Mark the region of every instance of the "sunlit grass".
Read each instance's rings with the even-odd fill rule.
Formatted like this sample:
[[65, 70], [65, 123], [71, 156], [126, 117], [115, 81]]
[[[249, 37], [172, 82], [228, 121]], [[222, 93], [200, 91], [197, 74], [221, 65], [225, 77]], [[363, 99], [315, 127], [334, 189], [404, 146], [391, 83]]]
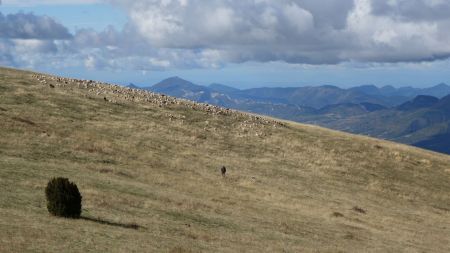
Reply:
[[[1, 69], [0, 77], [0, 252], [134, 252], [362, 252], [366, 251], [387, 252], [450, 252], [450, 157], [398, 144], [292, 123], [282, 126], [258, 123], [248, 123], [249, 117], [245, 115], [213, 115], [181, 105], [162, 107], [146, 102], [134, 102], [118, 98], [116, 103], [105, 102], [103, 97], [79, 88], [51, 88], [36, 81], [30, 73]], [[77, 184], [83, 197], [83, 220], [68, 220], [50, 216], [46, 210], [44, 188], [49, 179], [56, 176], [65, 176]], [[224, 164], [227, 168], [227, 177], [222, 177], [219, 169]]]

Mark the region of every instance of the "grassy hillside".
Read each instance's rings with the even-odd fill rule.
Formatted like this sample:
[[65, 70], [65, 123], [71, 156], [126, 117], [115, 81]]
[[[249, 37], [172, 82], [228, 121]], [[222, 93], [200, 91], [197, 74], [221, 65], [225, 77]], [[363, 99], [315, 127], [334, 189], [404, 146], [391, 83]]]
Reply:
[[[295, 123], [283, 122], [191, 103], [140, 91], [86, 82], [36, 76], [32, 73], [0, 68], [0, 252], [341, 252], [450, 252], [450, 157], [406, 146]], [[47, 212], [44, 191], [46, 183], [54, 176], [68, 177], [77, 184], [83, 196], [83, 219], [74, 220], [51, 217]], [[222, 178], [219, 169], [224, 164], [228, 169], [227, 177]]]

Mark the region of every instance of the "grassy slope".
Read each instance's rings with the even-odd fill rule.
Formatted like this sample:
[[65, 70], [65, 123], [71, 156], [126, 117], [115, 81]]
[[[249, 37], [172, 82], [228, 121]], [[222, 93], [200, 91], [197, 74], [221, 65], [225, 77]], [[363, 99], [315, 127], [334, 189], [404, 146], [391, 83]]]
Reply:
[[[0, 252], [134, 252], [168, 252], [176, 247], [194, 252], [358, 252], [366, 251], [383, 252], [450, 252], [450, 157], [398, 144], [292, 123], [281, 126], [251, 122], [247, 115], [216, 116], [181, 105], [159, 106], [146, 102], [132, 102], [116, 97], [117, 103], [104, 102], [104, 97], [80, 88], [54, 88], [41, 84], [27, 72], [0, 69]], [[49, 216], [45, 206], [44, 188], [48, 180], [55, 176], [65, 176], [76, 182], [83, 196], [83, 220], [68, 220]], [[230, 174], [222, 179], [218, 167], [226, 165]], [[352, 210], [356, 206], [365, 210], [365, 214]], [[133, 224], [139, 225], [139, 229], [128, 228]]]

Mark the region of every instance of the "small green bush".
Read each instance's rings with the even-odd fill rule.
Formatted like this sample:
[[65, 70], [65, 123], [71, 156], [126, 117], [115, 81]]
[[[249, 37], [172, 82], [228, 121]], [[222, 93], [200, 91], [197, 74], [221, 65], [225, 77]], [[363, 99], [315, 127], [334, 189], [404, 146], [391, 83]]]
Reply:
[[80, 193], [76, 184], [71, 182], [66, 178], [57, 177], [59, 178], [54, 178], [48, 182], [45, 192], [47, 201], [47, 208], [50, 213], [56, 216], [64, 217], [69, 218], [79, 218], [81, 214], [81, 203], [82, 197]]

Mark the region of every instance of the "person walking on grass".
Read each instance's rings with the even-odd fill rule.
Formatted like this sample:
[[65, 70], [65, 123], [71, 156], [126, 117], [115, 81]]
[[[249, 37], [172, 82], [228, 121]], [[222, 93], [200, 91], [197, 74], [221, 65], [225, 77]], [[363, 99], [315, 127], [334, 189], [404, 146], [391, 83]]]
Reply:
[[222, 176], [225, 177], [226, 173], [226, 167], [224, 166], [222, 166], [221, 171]]

